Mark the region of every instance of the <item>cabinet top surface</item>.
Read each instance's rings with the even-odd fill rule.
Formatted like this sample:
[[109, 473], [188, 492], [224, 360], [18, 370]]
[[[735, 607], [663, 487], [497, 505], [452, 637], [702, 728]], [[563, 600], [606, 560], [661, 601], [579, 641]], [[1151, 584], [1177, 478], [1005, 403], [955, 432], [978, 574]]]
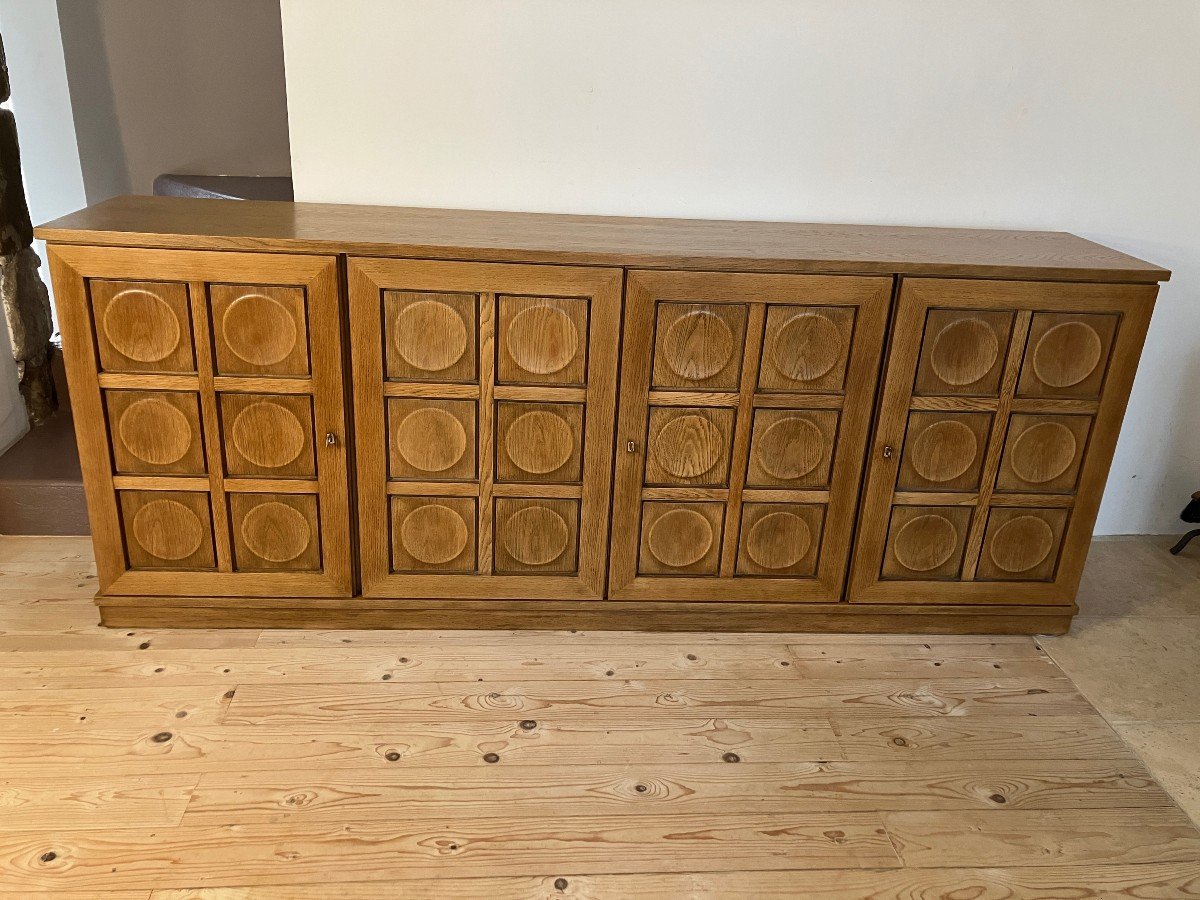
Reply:
[[191, 249], [357, 254], [471, 260], [756, 271], [1029, 278], [1093, 281], [1151, 282], [1168, 280], [1169, 270], [1065, 232], [623, 217], [139, 196], [124, 196], [111, 199], [40, 226], [36, 235], [52, 243]]

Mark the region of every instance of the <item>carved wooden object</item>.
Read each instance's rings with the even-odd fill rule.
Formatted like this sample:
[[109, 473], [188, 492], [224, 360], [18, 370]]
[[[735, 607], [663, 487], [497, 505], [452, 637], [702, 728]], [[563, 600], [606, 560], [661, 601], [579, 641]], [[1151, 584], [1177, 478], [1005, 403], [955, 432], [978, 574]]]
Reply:
[[1164, 270], [1068, 235], [603, 219], [122, 197], [42, 228], [51, 253], [97, 553], [102, 613], [107, 624], [815, 629], [1017, 632], [1064, 631], [1153, 303]]

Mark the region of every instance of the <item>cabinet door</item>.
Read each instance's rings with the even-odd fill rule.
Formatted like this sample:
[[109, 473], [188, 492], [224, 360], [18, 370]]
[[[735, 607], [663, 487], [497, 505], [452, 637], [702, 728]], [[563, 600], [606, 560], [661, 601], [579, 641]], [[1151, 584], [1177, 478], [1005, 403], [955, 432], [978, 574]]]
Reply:
[[622, 357], [621, 408], [616, 463], [610, 589], [611, 598], [649, 600], [840, 601], [891, 288], [891, 278], [636, 271], [629, 274]]
[[612, 269], [351, 258], [349, 262], [362, 577], [365, 596], [400, 598], [597, 599], [603, 595], [622, 272]]
[[50, 256], [102, 594], [117, 596], [348, 596], [352, 591], [341, 335], [335, 260], [331, 257], [53, 246]]
[[850, 595], [854, 602], [1066, 604], [1072, 603], [1157, 289], [1151, 285], [1102, 285], [915, 278], [903, 280], [859, 527]]

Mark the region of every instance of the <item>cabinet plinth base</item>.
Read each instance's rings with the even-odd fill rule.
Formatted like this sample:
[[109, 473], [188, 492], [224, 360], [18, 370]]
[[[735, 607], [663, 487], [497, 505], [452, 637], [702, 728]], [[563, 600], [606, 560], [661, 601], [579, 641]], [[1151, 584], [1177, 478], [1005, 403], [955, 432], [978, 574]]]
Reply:
[[261, 598], [143, 597], [97, 596], [103, 626], [125, 628], [278, 628], [313, 629], [584, 630], [783, 632], [955, 634], [1061, 634], [1067, 631], [1077, 607], [960, 606], [876, 605], [840, 603], [694, 603], [516, 600], [494, 601], [438, 600], [391, 600], [358, 597], [327, 599]]

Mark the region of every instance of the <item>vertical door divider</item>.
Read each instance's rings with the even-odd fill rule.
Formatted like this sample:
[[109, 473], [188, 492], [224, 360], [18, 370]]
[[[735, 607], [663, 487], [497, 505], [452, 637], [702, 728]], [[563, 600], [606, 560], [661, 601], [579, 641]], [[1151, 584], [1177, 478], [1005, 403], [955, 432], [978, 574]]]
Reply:
[[208, 470], [212, 514], [214, 547], [218, 572], [233, 572], [233, 557], [228, 523], [230, 518], [224, 479], [223, 445], [214, 379], [214, 366], [210, 326], [207, 284], [203, 281], [189, 281], [188, 292], [194, 338], [199, 397], [204, 435], [206, 465]]

